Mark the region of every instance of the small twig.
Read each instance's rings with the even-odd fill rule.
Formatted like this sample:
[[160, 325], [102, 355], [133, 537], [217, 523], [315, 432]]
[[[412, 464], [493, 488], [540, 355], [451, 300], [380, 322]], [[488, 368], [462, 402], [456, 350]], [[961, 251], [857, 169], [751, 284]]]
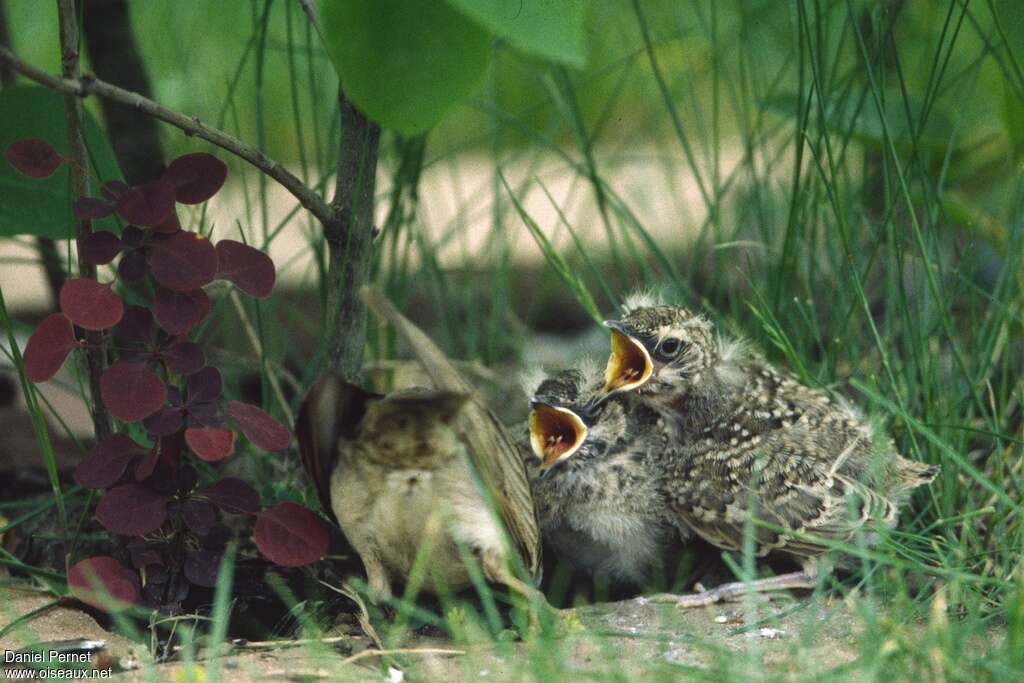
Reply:
[[186, 133], [203, 139], [245, 160], [275, 180], [286, 189], [323, 224], [332, 223], [332, 213], [328, 205], [317, 193], [275, 160], [269, 158], [261, 151], [220, 130], [203, 123], [198, 117], [182, 114], [141, 95], [118, 87], [89, 75], [61, 78], [40, 69], [22, 60], [10, 49], [0, 47], [0, 63], [6, 64], [25, 77], [55, 91], [79, 97], [94, 95], [132, 107], [180, 129]]
[[302, 646], [311, 645], [328, 645], [337, 643], [350, 641], [352, 637], [346, 636], [338, 636], [334, 637], [301, 639], [288, 639], [268, 641], [250, 641], [242, 639], [237, 639], [229, 641], [232, 647], [238, 649], [273, 649]]
[[460, 650], [437, 648], [401, 648], [388, 650], [382, 649], [367, 649], [353, 655], [344, 659], [340, 664], [348, 664], [368, 657], [379, 656], [386, 656], [406, 654], [420, 654], [425, 655], [430, 654], [453, 655], [451, 656], [465, 655], [466, 651]]
[[347, 585], [340, 587], [335, 586], [322, 580], [317, 580], [324, 586], [342, 595], [351, 600], [356, 604], [360, 611], [358, 618], [361, 627], [364, 632], [375, 644], [381, 650], [383, 650], [383, 643], [381, 639], [370, 621], [368, 610], [361, 596]]

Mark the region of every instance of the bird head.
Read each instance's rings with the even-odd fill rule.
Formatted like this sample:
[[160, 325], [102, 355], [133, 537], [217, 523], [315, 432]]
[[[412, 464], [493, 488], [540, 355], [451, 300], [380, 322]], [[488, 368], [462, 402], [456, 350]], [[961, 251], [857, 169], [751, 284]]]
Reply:
[[592, 373], [577, 369], [565, 370], [541, 382], [533, 393], [529, 422], [531, 445], [545, 475], [549, 473], [557, 466], [574, 458], [574, 462], [581, 462], [602, 451], [603, 446], [614, 442], [626, 432], [626, 409], [617, 401], [603, 402], [596, 400], [601, 384], [596, 368]]
[[383, 465], [397, 467], [430, 467], [453, 457], [459, 447], [458, 434], [454, 425], [469, 397], [461, 393], [420, 389], [410, 389], [393, 393], [368, 405], [355, 438], [367, 447], [365, 451], [369, 457]]
[[616, 393], [636, 390], [642, 393], [675, 393], [700, 380], [700, 376], [718, 361], [710, 322], [682, 307], [659, 305], [639, 308], [629, 311], [622, 319], [605, 321], [605, 325], [611, 330], [611, 353], [605, 370], [604, 387], [599, 391], [599, 401]]

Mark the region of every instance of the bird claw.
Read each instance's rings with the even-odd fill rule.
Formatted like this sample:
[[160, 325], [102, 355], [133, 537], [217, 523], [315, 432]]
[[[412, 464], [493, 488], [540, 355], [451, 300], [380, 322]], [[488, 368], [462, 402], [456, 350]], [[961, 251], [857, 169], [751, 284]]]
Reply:
[[815, 579], [804, 572], [793, 573], [759, 580], [748, 583], [742, 582], [733, 582], [722, 584], [712, 589], [708, 590], [700, 583], [695, 584], [696, 593], [688, 595], [680, 596], [675, 605], [682, 609], [705, 606], [724, 601], [729, 602], [740, 602], [752, 593], [761, 599], [769, 601], [774, 597], [773, 591], [779, 591], [795, 589], [813, 589], [816, 584]]

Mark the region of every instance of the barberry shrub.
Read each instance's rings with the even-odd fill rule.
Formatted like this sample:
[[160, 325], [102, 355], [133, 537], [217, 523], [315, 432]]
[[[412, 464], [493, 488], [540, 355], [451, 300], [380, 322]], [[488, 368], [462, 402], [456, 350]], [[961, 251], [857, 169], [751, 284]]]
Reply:
[[[99, 331], [112, 361], [100, 378], [100, 399], [122, 430], [100, 441], [76, 468], [75, 481], [83, 487], [104, 491], [95, 509], [96, 520], [109, 532], [125, 538], [121, 554], [130, 567], [110, 556], [91, 557], [75, 564], [67, 575], [71, 591], [86, 603], [109, 609], [139, 603], [171, 609], [186, 598], [191, 585], [213, 587], [231, 533], [221, 514], [254, 516], [252, 539], [262, 555], [275, 564], [296, 568], [320, 559], [327, 552], [328, 532], [317, 515], [296, 503], [284, 502], [262, 510], [256, 489], [237, 477], [224, 477], [201, 486], [194, 459], [218, 464], [234, 453], [238, 432], [259, 449], [282, 452], [290, 445], [291, 432], [258, 406], [224, 399], [222, 375], [190, 336], [212, 311], [205, 286], [222, 279], [253, 298], [267, 298], [275, 283], [275, 268], [269, 256], [241, 242], [225, 239], [213, 244], [206, 236], [181, 228], [175, 205], [207, 202], [224, 185], [228, 167], [213, 155], [195, 152], [173, 160], [159, 180], [132, 187], [118, 181], [101, 184], [102, 197], [79, 198], [73, 205], [76, 219], [97, 219], [116, 214], [126, 225], [120, 234], [97, 230], [78, 244], [80, 257], [97, 266], [116, 263], [114, 280], [106, 283], [84, 277], [68, 280], [59, 293], [60, 311], [47, 316], [31, 335], [24, 353], [25, 373], [32, 382], [44, 382], [55, 375], [71, 353], [88, 347], [81, 330]], [[4, 154], [14, 169], [31, 178], [46, 178], [67, 161], [43, 139], [15, 141]], [[131, 293], [143, 305], [126, 305], [118, 290]]]

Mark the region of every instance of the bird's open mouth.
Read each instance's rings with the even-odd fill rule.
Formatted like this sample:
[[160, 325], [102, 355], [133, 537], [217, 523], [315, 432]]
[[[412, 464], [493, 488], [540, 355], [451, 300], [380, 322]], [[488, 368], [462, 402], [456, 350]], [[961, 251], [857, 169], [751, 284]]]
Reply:
[[541, 468], [546, 471], [555, 464], [573, 455], [583, 443], [587, 434], [587, 428], [580, 417], [570, 410], [539, 403], [535, 403], [529, 417], [529, 424], [532, 450], [541, 461]]
[[638, 341], [612, 327], [611, 352], [606, 368], [603, 392], [606, 395], [619, 391], [627, 391], [635, 389], [646, 383], [653, 373], [654, 367], [649, 354], [644, 346]]

